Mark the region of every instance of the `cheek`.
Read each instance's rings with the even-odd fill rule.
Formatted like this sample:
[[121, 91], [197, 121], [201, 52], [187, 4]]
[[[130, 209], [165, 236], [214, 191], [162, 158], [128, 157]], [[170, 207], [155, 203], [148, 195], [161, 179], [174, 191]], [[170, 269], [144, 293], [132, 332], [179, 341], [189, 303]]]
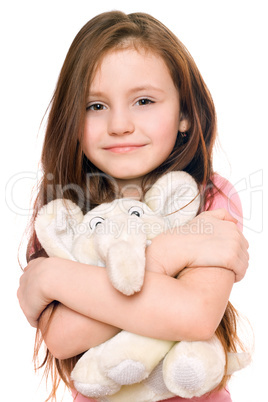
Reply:
[[84, 134], [83, 141], [82, 143], [88, 146], [89, 144], [94, 145], [101, 140], [102, 127], [98, 120], [96, 119], [91, 119], [87, 118], [85, 122], [84, 129]]
[[180, 115], [179, 108], [176, 103], [174, 105], [170, 102], [165, 105], [164, 104], [162, 108], [160, 103], [159, 107], [156, 110], [153, 117], [152, 118], [152, 123], [155, 127], [160, 129], [166, 132], [175, 133], [177, 134], [179, 126]]
[[178, 132], [178, 120], [164, 118], [166, 119], [157, 119], [154, 124], [154, 131], [152, 131], [154, 138], [155, 142], [160, 146], [163, 146], [163, 148], [167, 149], [167, 148], [172, 150], [175, 144]]
[[87, 118], [85, 122], [84, 129], [84, 137], [85, 139], [87, 138], [91, 138], [89, 137], [94, 136], [94, 127], [96, 127], [96, 125], [94, 125], [91, 119]]
[[91, 151], [94, 146], [94, 132], [88, 123], [89, 122], [86, 122], [84, 127], [84, 131], [83, 136], [81, 143], [82, 149], [86, 156], [90, 159], [91, 159]]

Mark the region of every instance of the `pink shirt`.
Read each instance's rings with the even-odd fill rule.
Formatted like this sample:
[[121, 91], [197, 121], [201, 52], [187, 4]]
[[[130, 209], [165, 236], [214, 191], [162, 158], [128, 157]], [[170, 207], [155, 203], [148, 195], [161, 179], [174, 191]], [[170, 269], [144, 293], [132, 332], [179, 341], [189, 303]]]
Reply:
[[237, 224], [240, 230], [242, 231], [243, 225], [243, 216], [241, 202], [239, 196], [234, 187], [229, 181], [217, 174], [213, 175], [213, 181], [216, 186], [221, 190], [224, 195], [217, 193], [211, 205], [210, 210], [216, 210], [214, 209], [224, 208], [238, 221]]
[[[214, 183], [224, 194], [217, 193], [210, 208], [212, 210], [221, 208], [225, 208], [231, 215], [235, 217], [238, 221], [237, 226], [242, 230], [243, 225], [242, 210], [241, 203], [238, 195], [233, 186], [227, 180], [220, 176], [216, 174], [213, 178]], [[207, 394], [201, 397], [196, 397], [189, 399], [182, 398], [177, 396], [172, 398], [166, 399], [165, 402], [232, 402], [230, 394], [227, 389], [222, 389], [222, 390], [215, 392]], [[73, 391], [74, 402], [98, 402], [94, 399], [85, 397], [75, 391]], [[142, 402], [141, 400], [136, 402]]]
[[[201, 397], [196, 397], [189, 399], [187, 399], [179, 397], [170, 398], [165, 400], [165, 402], [232, 402], [230, 394], [228, 390], [227, 389], [223, 389], [223, 390], [213, 393], [205, 395]], [[85, 397], [80, 394], [77, 394], [77, 392], [73, 391], [74, 402], [97, 402], [97, 400], [90, 398]], [[136, 401], [139, 402], [143, 402], [141, 401]]]

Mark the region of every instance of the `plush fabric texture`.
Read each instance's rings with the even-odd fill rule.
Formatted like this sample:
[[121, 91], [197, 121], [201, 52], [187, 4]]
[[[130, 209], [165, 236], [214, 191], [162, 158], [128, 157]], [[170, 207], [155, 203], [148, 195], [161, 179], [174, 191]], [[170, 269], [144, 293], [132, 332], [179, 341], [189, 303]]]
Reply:
[[[83, 216], [79, 208], [69, 200], [55, 200], [43, 208], [36, 221], [36, 229], [39, 240], [48, 254], [72, 259], [89, 264], [105, 266], [112, 285], [121, 292], [130, 295], [140, 290], [143, 283], [146, 244], [164, 229], [165, 225], [179, 226], [191, 220], [197, 213], [200, 201], [197, 187], [191, 176], [184, 172], [172, 172], [161, 177], [146, 194], [144, 203], [128, 199], [115, 200], [111, 203], [100, 205]], [[223, 348], [216, 336], [205, 342], [174, 342], [157, 340], [122, 331], [102, 344], [87, 351], [78, 361], [72, 373], [75, 388], [86, 397], [85, 402], [90, 397], [102, 402], [156, 402], [180, 395], [173, 400], [183, 401], [187, 398], [199, 397], [213, 390], [221, 381], [226, 363]], [[238, 219], [241, 227], [241, 206], [239, 198], [229, 182], [216, 175], [214, 179], [215, 183], [228, 197], [218, 193], [210, 209], [225, 208]], [[228, 354], [228, 369], [230, 374], [246, 366], [249, 361], [249, 356]], [[157, 230], [152, 233], [148, 228], [152, 228], [152, 222], [157, 224]], [[84, 401], [78, 393], [76, 401]], [[90, 228], [90, 232], [82, 232], [86, 228]], [[97, 226], [96, 219], [103, 224]], [[209, 393], [205, 398], [211, 398]]]

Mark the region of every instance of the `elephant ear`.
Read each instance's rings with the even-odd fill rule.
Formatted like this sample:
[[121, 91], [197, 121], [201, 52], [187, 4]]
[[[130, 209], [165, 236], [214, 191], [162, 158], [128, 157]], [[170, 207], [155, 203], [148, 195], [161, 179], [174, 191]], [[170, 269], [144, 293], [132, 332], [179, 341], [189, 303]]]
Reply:
[[35, 222], [35, 228], [38, 239], [49, 256], [59, 257], [68, 259], [75, 260], [72, 254], [72, 246], [75, 235], [76, 224], [77, 226], [83, 219], [83, 214], [80, 208], [70, 200], [56, 199], [44, 206], [39, 212]]
[[183, 171], [173, 171], [159, 178], [147, 192], [145, 196], [145, 203], [157, 214], [159, 214], [167, 220], [168, 224], [174, 226], [174, 225], [179, 226], [189, 221], [195, 217], [199, 209], [200, 203], [200, 199], [199, 190], [197, 184], [191, 175]]

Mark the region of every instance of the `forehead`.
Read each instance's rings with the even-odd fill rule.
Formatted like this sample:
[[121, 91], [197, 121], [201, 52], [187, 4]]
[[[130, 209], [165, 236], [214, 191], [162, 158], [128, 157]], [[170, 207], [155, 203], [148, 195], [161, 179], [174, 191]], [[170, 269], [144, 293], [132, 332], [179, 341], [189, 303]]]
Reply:
[[98, 91], [100, 87], [110, 85], [113, 78], [121, 78], [116, 82], [117, 86], [126, 85], [130, 86], [139, 85], [139, 83], [146, 84], [153, 83], [159, 86], [173, 86], [173, 81], [168, 66], [160, 55], [153, 51], [141, 48], [137, 49], [133, 47], [128, 47], [128, 48], [109, 50], [101, 59], [95, 68], [90, 87], [90, 92], [94, 91]]
[[144, 203], [131, 199], [125, 198], [117, 199], [110, 203], [104, 203], [96, 207], [92, 210], [87, 213], [84, 220], [85, 222], [89, 221], [94, 217], [98, 216], [104, 218], [104, 219], [109, 218], [116, 215], [123, 214], [128, 215], [131, 208], [134, 207], [140, 207], [146, 215], [154, 215], [151, 209]]

